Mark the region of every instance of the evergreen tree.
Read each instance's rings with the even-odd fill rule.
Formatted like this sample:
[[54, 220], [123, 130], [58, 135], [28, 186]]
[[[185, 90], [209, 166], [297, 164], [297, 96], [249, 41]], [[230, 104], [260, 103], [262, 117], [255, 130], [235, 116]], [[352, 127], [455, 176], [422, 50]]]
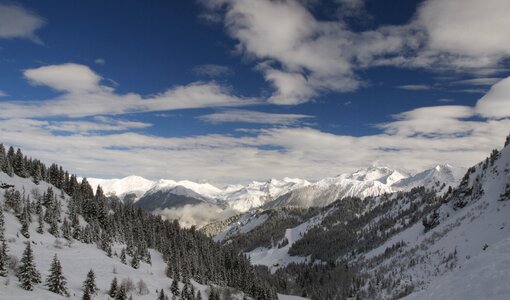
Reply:
[[123, 264], [127, 264], [126, 257], [126, 249], [124, 248], [121, 250], [120, 259]]
[[20, 149], [18, 148], [14, 157], [13, 165], [14, 173], [19, 176], [24, 178], [27, 177], [28, 177], [28, 173], [26, 169], [24, 161], [24, 157]]
[[44, 217], [43, 219], [42, 207], [38, 214], [38, 226], [36, 230], [37, 233], [42, 234], [44, 231]]
[[5, 240], [2, 240], [0, 246], [0, 275], [1, 277], [5, 277], [8, 275], [7, 268], [8, 261], [7, 250], [7, 246]]
[[70, 240], [72, 236], [71, 232], [72, 230], [71, 226], [68, 221], [65, 217], [61, 227], [62, 235], [65, 239]]
[[22, 226], [20, 231], [25, 238], [30, 238], [29, 227], [28, 209], [26, 206], [23, 210], [23, 212], [20, 217], [20, 221]]
[[21, 264], [18, 270], [17, 275], [22, 287], [26, 290], [32, 290], [34, 285], [41, 283], [41, 277], [35, 266], [33, 252], [31, 248], [31, 243], [32, 242], [28, 241], [21, 260]]
[[114, 277], [111, 283], [110, 288], [108, 294], [110, 297], [115, 298], [116, 294], [117, 294], [118, 286], [117, 278], [115, 277]]
[[89, 295], [96, 295], [99, 290], [96, 285], [95, 280], [95, 274], [92, 269], [87, 273], [87, 275], [86, 279], [83, 283], [83, 288], [86, 293], [87, 291]]
[[[5, 239], [5, 224], [3, 210], [0, 206], [0, 260], [0, 276], [5, 278], [8, 274], [7, 269], [7, 247]], [[1, 148], [2, 147], [4, 146], [0, 144]], [[5, 152], [4, 155], [5, 157]]]
[[131, 265], [134, 269], [138, 269], [140, 265], [140, 260], [138, 255], [136, 254], [135, 253], [131, 261]]
[[66, 286], [67, 282], [63, 274], [63, 270], [60, 262], [55, 254], [49, 271], [50, 273], [46, 280], [46, 285], [50, 291], [61, 295], [68, 296], [69, 294]]
[[179, 297], [180, 295], [180, 291], [178, 285], [178, 281], [174, 278], [172, 282], [171, 287], [170, 289], [174, 297]]
[[3, 241], [5, 241], [5, 222], [3, 210], [0, 206], [0, 242]]
[[88, 290], [84, 290], [83, 297], [82, 295], [82, 300], [92, 300], [92, 296]]
[[124, 285], [120, 285], [120, 286], [117, 290], [116, 294], [115, 295], [115, 299], [118, 300], [126, 300], [127, 298], [126, 289]]
[[202, 295], [200, 289], [197, 293], [196, 298], [196, 300], [202, 300]]
[[164, 289], [161, 289], [158, 297], [158, 300], [165, 300], [166, 298], [164, 291]]

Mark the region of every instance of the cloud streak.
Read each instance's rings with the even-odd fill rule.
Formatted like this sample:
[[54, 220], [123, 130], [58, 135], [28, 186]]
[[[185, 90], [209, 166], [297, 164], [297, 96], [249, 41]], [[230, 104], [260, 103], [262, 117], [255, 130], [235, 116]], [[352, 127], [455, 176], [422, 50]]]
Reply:
[[200, 120], [214, 124], [231, 122], [242, 123], [277, 125], [288, 125], [286, 126], [302, 124], [305, 120], [309, 120], [314, 118], [313, 116], [300, 114], [280, 114], [243, 110], [225, 110], [225, 111], [204, 115], [199, 117]]

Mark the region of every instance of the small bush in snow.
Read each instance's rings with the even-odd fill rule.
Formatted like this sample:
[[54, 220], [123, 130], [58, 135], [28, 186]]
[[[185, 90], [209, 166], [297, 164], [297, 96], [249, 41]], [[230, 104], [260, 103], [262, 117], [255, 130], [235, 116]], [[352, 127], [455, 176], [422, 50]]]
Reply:
[[54, 243], [54, 247], [57, 249], [61, 249], [63, 248], [63, 244], [62, 240], [57, 238], [58, 239], [55, 239]]
[[122, 280], [121, 285], [122, 286], [123, 286], [126, 292], [127, 293], [131, 292], [135, 287], [133, 282], [131, 278], [126, 278]]
[[149, 292], [148, 288], [146, 284], [143, 280], [139, 280], [137, 284], [137, 291], [139, 295], [145, 295], [149, 294]]
[[12, 270], [16, 271], [18, 266], [19, 260], [16, 256], [12, 255], [9, 255], [8, 260], [8, 267]]

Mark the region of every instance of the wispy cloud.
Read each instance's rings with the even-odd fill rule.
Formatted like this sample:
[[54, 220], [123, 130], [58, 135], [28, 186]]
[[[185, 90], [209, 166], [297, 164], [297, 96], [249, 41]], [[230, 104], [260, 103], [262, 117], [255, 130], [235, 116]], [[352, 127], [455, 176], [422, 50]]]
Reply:
[[94, 63], [98, 65], [105, 65], [106, 63], [105, 59], [101, 58], [98, 58], [94, 60]]
[[419, 91], [428, 90], [434, 89], [434, 87], [430, 85], [420, 84], [410, 84], [408, 85], [403, 85], [397, 86], [397, 88], [405, 90]]
[[239, 123], [267, 124], [272, 125], [293, 125], [302, 124], [304, 120], [309, 120], [314, 118], [313, 116], [300, 114], [282, 114], [243, 110], [226, 110], [224, 111], [210, 114], [198, 117], [200, 120], [214, 124], [219, 123], [234, 122]]
[[5, 38], [21, 38], [28, 39], [34, 42], [41, 44], [42, 42], [39, 37], [34, 33], [45, 24], [45, 20], [33, 12], [26, 9], [20, 5], [8, 3], [0, 3], [0, 39]]
[[453, 85], [466, 85], [485, 86], [490, 86], [498, 82], [504, 78], [494, 78], [490, 77], [492, 78], [477, 78], [462, 80], [452, 82]]

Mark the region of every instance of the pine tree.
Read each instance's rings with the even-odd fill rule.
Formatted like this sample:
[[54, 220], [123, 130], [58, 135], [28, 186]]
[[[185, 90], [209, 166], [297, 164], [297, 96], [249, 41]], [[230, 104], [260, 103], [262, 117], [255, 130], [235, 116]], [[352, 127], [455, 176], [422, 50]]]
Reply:
[[196, 298], [196, 300], [202, 300], [202, 295], [200, 289], [197, 293]]
[[63, 270], [60, 262], [55, 254], [49, 271], [50, 273], [46, 280], [46, 284], [51, 292], [66, 296], [69, 295], [66, 285], [67, 285], [67, 281], [63, 274]]
[[6, 277], [8, 274], [7, 267], [8, 261], [7, 250], [7, 246], [5, 240], [3, 240], [1, 241], [0, 250], [0, 277]]
[[124, 285], [121, 285], [117, 290], [116, 294], [115, 295], [115, 299], [118, 300], [126, 300], [127, 298], [126, 289]]
[[180, 293], [178, 285], [178, 281], [175, 279], [173, 279], [170, 290], [171, 290], [172, 294], [176, 297], [179, 297]]
[[121, 250], [120, 259], [123, 264], [127, 264], [126, 259], [126, 249], [124, 248]]
[[17, 275], [22, 287], [26, 290], [32, 290], [34, 285], [41, 283], [41, 277], [35, 266], [33, 252], [31, 248], [31, 243], [32, 242], [28, 241], [21, 260], [21, 264], [18, 270]]
[[161, 289], [158, 297], [158, 300], [165, 300], [166, 298], [164, 291], [164, 289]]
[[0, 241], [5, 241], [5, 221], [4, 216], [3, 209], [4, 208], [0, 207]]
[[134, 269], [138, 269], [140, 265], [140, 260], [138, 255], [136, 254], [135, 253], [131, 261], [131, 265]]
[[42, 207], [38, 214], [38, 226], [36, 230], [37, 233], [42, 234], [44, 231], [44, 217], [43, 219]]
[[92, 300], [92, 296], [88, 290], [84, 290], [83, 297], [82, 295], [82, 300]]
[[29, 226], [28, 210], [26, 206], [23, 210], [23, 212], [20, 217], [20, 220], [22, 225], [21, 230], [20, 230], [23, 236], [28, 239], [29, 237], [30, 239]]
[[92, 269], [87, 273], [87, 275], [86, 279], [83, 284], [83, 288], [86, 293], [87, 291], [89, 295], [96, 295], [99, 290], [96, 285], [95, 280], [95, 274]]
[[24, 157], [19, 148], [18, 148], [14, 157], [13, 165], [14, 173], [19, 176], [24, 178], [28, 176], [27, 171], [25, 167], [24, 161]]
[[[0, 206], [0, 260], [0, 276], [5, 278], [8, 274], [7, 269], [7, 247], [5, 239], [5, 224], [3, 210]], [[0, 144], [1, 148], [2, 147], [4, 146]]]
[[108, 294], [110, 297], [115, 298], [116, 294], [117, 294], [118, 286], [117, 278], [115, 277], [114, 277], [111, 283], [110, 288]]

